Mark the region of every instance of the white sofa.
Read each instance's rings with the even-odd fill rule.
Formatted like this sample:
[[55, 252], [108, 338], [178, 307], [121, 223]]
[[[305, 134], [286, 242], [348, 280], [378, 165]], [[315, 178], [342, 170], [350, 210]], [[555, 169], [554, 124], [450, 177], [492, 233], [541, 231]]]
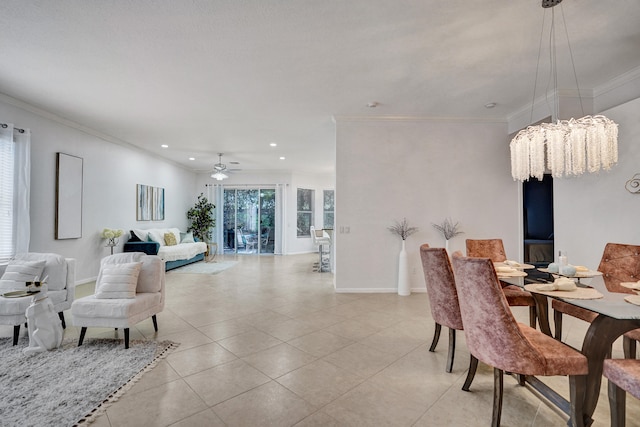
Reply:
[[[66, 327], [63, 311], [69, 309], [74, 301], [75, 289], [75, 259], [66, 258], [61, 255], [52, 253], [19, 253], [6, 265], [0, 266], [0, 295], [8, 292], [26, 289], [25, 282], [26, 276], [34, 275], [28, 279], [32, 281], [37, 274], [41, 280], [46, 278], [47, 295], [53, 303], [55, 311], [59, 313], [63, 327]], [[0, 324], [14, 325], [13, 345], [17, 344], [21, 325], [26, 323], [25, 311], [33, 299], [29, 297], [13, 298], [0, 297]], [[25, 268], [29, 268], [31, 272], [27, 274]]]
[[[193, 237], [190, 233], [183, 233], [177, 228], [166, 228], [164, 229], [149, 229], [143, 230], [137, 229], [131, 230], [130, 239], [125, 244], [123, 248], [124, 252], [143, 252], [149, 255], [156, 255], [165, 261], [165, 270], [170, 270], [191, 263], [203, 260], [204, 255], [208, 248], [206, 243], [197, 241]], [[167, 236], [168, 232], [172, 234], [176, 242], [175, 246], [168, 244]]]

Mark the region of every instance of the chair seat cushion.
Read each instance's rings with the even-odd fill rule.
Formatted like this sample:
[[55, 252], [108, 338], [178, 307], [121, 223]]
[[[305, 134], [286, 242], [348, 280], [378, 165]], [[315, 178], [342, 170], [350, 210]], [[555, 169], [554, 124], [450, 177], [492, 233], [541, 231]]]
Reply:
[[640, 398], [640, 360], [632, 359], [606, 359], [604, 362], [603, 371], [603, 375], [619, 387], [637, 398]]
[[102, 318], [119, 318], [121, 319], [132, 318], [140, 313], [144, 313], [161, 304], [161, 293], [138, 293], [134, 299], [100, 299], [92, 295], [77, 299], [72, 304], [71, 310], [73, 317]]
[[530, 293], [515, 285], [507, 285], [502, 288], [504, 294], [507, 300], [509, 306], [535, 306], [535, 301]]
[[535, 329], [523, 324], [519, 324], [520, 330], [538, 353], [539, 360], [538, 366], [531, 366], [530, 372], [515, 372], [520, 374], [549, 376], [556, 375], [586, 375], [588, 372], [588, 364], [587, 359], [583, 354], [563, 343]]
[[556, 311], [569, 315], [590, 323], [598, 316], [598, 314], [589, 310], [578, 307], [560, 300], [552, 299], [552, 308]]

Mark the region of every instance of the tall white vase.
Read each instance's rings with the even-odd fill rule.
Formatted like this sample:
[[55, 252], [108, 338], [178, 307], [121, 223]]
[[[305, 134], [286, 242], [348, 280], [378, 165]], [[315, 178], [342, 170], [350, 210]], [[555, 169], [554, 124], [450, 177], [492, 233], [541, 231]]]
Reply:
[[402, 240], [402, 248], [399, 254], [399, 261], [398, 284], [398, 295], [403, 296], [407, 296], [411, 294], [410, 283], [409, 285], [408, 264], [407, 255], [405, 247], [405, 240]]
[[445, 247], [446, 251], [449, 255], [450, 252], [449, 251], [449, 239], [445, 239]]

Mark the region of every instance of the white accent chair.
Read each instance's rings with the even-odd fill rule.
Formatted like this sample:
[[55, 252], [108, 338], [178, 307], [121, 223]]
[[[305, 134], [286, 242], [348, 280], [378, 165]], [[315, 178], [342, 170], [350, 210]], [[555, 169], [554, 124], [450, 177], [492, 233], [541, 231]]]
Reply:
[[[75, 326], [81, 327], [78, 346], [82, 345], [86, 333], [87, 327], [123, 328], [125, 349], [129, 348], [129, 328], [150, 317], [152, 318], [155, 331], [158, 330], [156, 314], [163, 310], [165, 301], [165, 269], [164, 262], [160, 257], [137, 252], [126, 252], [112, 255], [102, 259], [100, 270], [96, 284], [96, 292], [92, 295], [77, 299], [73, 303], [71, 309], [72, 321]], [[141, 263], [141, 265], [135, 286], [131, 291], [132, 297], [105, 297], [100, 284], [106, 283], [106, 278], [109, 274], [114, 278], [114, 266], [130, 265], [132, 263]]]
[[[63, 311], [70, 308], [74, 299], [75, 291], [75, 259], [52, 253], [22, 253], [17, 255], [6, 265], [0, 266], [0, 295], [11, 291], [26, 290], [25, 280], [28, 275], [31, 281], [38, 275], [40, 280], [46, 279], [48, 291], [48, 296], [52, 302], [55, 310], [59, 316], [64, 329], [66, 325]], [[32, 297], [10, 298], [0, 297], [0, 324], [14, 325], [13, 340], [13, 345], [17, 345], [21, 325], [27, 322], [25, 313], [32, 300]], [[23, 268], [31, 268], [33, 276], [24, 271], [20, 272]]]
[[324, 230], [316, 230], [314, 226], [310, 226], [310, 233], [314, 244], [318, 246], [319, 258], [318, 268], [318, 272], [326, 271], [330, 271], [330, 264], [329, 257], [324, 255], [329, 253], [330, 249], [327, 251], [324, 250], [325, 245], [330, 248], [331, 244], [331, 238], [328, 233]]

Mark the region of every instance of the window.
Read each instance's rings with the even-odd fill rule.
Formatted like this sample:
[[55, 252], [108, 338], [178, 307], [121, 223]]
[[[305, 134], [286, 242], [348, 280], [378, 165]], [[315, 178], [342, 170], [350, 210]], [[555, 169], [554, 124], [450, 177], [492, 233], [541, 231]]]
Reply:
[[15, 236], [13, 231], [14, 217], [14, 144], [11, 139], [5, 138], [0, 138], [0, 260], [10, 259], [15, 254]]
[[310, 237], [310, 228], [313, 224], [313, 210], [314, 190], [298, 188], [297, 191], [297, 237]]
[[331, 230], [334, 226], [334, 190], [323, 190], [323, 227]]

